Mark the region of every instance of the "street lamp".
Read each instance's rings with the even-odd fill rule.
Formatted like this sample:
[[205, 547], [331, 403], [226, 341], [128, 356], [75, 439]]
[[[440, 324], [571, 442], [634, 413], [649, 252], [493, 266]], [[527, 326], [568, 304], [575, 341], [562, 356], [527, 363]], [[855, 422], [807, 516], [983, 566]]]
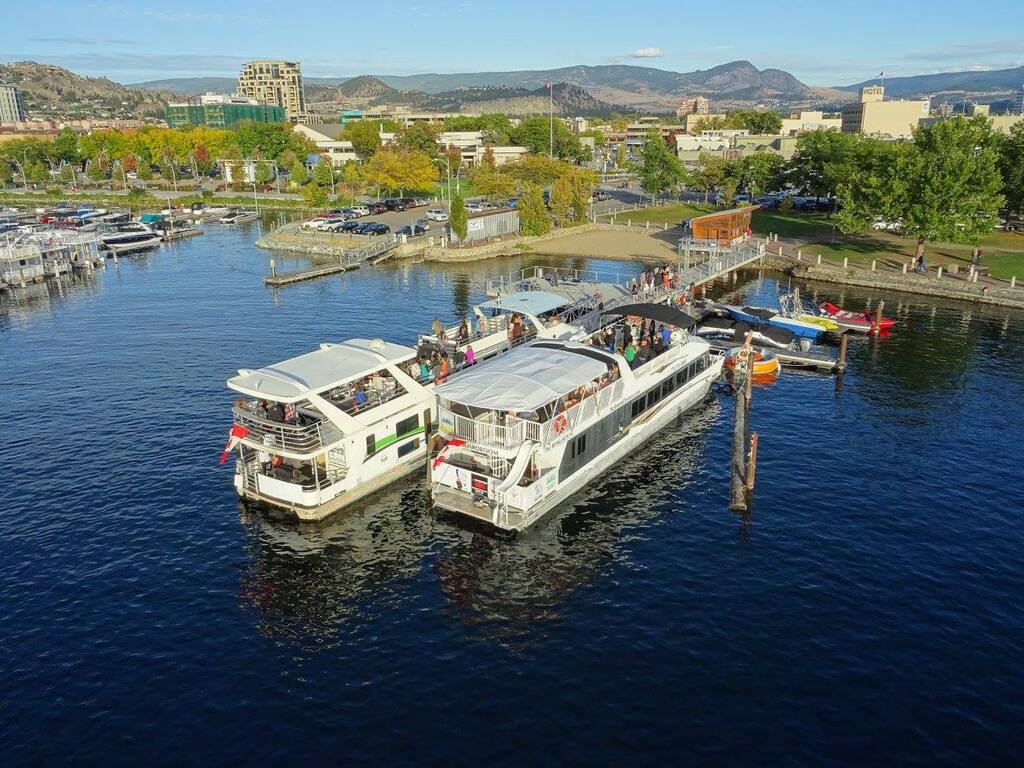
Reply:
[[173, 188], [176, 193], [178, 190], [176, 178], [175, 166], [173, 158], [169, 158], [166, 154], [163, 158], [166, 163], [170, 166], [172, 174], [172, 178]]
[[114, 165], [119, 169], [122, 176], [123, 185], [123, 189], [127, 192], [128, 188], [126, 177], [122, 162], [118, 159], [114, 160]]
[[12, 161], [16, 164], [21, 172], [23, 179], [23, 185], [25, 190], [28, 190], [27, 178], [24, 165], [15, 157], [12, 157]]

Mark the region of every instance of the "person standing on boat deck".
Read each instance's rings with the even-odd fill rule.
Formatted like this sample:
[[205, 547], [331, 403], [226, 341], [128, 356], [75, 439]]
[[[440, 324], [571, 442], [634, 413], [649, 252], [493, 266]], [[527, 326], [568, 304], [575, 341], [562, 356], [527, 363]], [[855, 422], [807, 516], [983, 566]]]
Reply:
[[367, 396], [363, 383], [358, 383], [353, 394], [354, 411], [358, 412], [362, 406], [367, 402]]
[[426, 358], [421, 358], [419, 364], [419, 377], [423, 382], [430, 381], [432, 377], [431, 374], [430, 366]]
[[637, 353], [637, 346], [630, 340], [625, 348], [624, 356], [631, 369], [635, 367], [634, 363]]
[[443, 383], [446, 379], [449, 372], [449, 365], [447, 353], [442, 353], [439, 371], [439, 383]]
[[670, 344], [671, 336], [671, 332], [666, 325], [662, 325], [660, 333], [663, 343], [667, 349]]
[[474, 365], [476, 361], [475, 358], [475, 353], [471, 345], [467, 345], [465, 352], [465, 365], [470, 366]]
[[281, 423], [285, 422], [284, 410], [281, 404], [277, 402], [272, 402], [267, 410], [267, 418], [273, 421]]
[[459, 343], [464, 343], [468, 341], [470, 336], [470, 330], [468, 326], [468, 321], [466, 317], [463, 318], [459, 328], [457, 339]]

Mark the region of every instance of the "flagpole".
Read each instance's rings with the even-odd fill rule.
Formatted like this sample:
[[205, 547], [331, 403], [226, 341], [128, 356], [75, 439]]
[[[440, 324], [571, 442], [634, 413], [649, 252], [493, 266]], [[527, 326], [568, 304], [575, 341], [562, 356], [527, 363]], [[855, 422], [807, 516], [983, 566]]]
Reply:
[[553, 82], [548, 82], [549, 96], [549, 158], [553, 160]]

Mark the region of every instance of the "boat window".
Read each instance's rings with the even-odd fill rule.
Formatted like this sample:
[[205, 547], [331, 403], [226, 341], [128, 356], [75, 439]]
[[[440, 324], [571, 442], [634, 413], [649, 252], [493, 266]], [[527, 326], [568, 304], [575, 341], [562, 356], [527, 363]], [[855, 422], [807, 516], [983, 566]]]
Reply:
[[417, 438], [398, 446], [397, 451], [397, 456], [400, 458], [409, 454], [419, 448], [421, 439]]
[[419, 415], [414, 415], [396, 423], [396, 435], [399, 437], [414, 431], [419, 427]]
[[376, 450], [376, 446], [375, 435], [371, 434], [366, 437], [366, 455], [370, 456], [374, 454]]
[[586, 450], [586, 435], [584, 434], [574, 440], [571, 447], [571, 453], [570, 458], [574, 458], [583, 454]]

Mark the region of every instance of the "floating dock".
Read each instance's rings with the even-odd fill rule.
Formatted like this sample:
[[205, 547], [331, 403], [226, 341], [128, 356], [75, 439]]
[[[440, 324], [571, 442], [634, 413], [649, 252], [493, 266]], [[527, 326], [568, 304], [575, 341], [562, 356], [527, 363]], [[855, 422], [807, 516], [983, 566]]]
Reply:
[[385, 259], [400, 242], [397, 236], [391, 235], [378, 242], [361, 248], [346, 251], [335, 263], [315, 265], [277, 274], [275, 260], [270, 260], [271, 274], [264, 278], [265, 285], [279, 287], [334, 274], [340, 274], [353, 269], [357, 269], [365, 262], [370, 260], [373, 265]]
[[[798, 349], [784, 349], [752, 345], [753, 349], [764, 354], [771, 353], [777, 357], [784, 368], [807, 370], [825, 373], [832, 373], [837, 371], [837, 357], [824, 351], [812, 350], [806, 352]], [[744, 342], [730, 341], [715, 339], [705, 339], [713, 349], [725, 351], [742, 347]]]
[[203, 229], [196, 227], [184, 227], [166, 231], [161, 236], [161, 240], [165, 242], [173, 241], [204, 234]]

